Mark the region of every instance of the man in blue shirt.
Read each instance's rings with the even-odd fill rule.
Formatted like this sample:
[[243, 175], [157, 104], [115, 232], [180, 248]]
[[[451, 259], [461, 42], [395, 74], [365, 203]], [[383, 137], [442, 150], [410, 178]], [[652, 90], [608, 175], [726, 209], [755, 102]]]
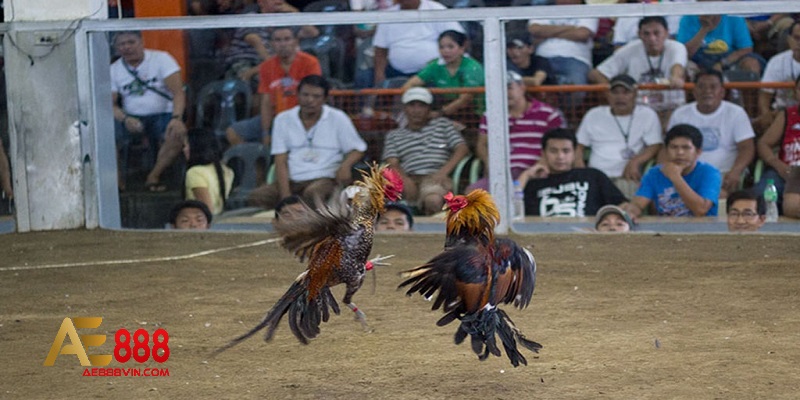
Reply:
[[658, 216], [716, 216], [721, 186], [721, 172], [711, 165], [697, 160], [702, 150], [703, 135], [696, 127], [686, 124], [679, 124], [671, 128], [667, 133], [665, 139], [668, 161], [650, 169], [644, 176], [640, 187], [626, 210], [635, 218], [653, 202]]
[[765, 60], [759, 55], [753, 52], [753, 43], [745, 19], [737, 16], [719, 15], [703, 15], [699, 16], [684, 16], [681, 20], [676, 40], [685, 44], [690, 60], [697, 64], [700, 69], [714, 69], [722, 71], [734, 66], [741, 70], [755, 72], [760, 76]]

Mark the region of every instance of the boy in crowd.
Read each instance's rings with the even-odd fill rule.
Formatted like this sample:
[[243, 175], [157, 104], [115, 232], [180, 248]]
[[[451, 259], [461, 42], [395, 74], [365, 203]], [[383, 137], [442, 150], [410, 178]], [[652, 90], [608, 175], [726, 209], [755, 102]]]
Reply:
[[692, 125], [680, 124], [672, 127], [667, 133], [665, 140], [667, 161], [649, 170], [642, 179], [642, 184], [627, 208], [632, 217], [636, 218], [653, 203], [659, 216], [716, 216], [721, 184], [721, 173], [711, 165], [698, 160], [702, 152], [703, 134]]

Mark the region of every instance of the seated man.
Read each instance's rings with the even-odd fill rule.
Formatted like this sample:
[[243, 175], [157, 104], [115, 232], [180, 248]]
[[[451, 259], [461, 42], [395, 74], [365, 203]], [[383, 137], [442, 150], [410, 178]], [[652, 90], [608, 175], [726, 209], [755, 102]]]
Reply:
[[297, 86], [299, 81], [308, 75], [321, 75], [321, 69], [318, 59], [312, 55], [300, 50], [295, 28], [290, 27], [278, 27], [273, 30], [270, 38], [270, 42], [275, 54], [259, 65], [259, 80], [258, 91], [262, 97], [260, 101], [260, 115], [234, 123], [226, 131], [226, 138], [231, 146], [245, 142], [260, 142], [266, 145], [270, 145], [270, 131], [274, 116], [297, 105]]
[[658, 116], [655, 111], [646, 106], [636, 104], [637, 91], [634, 79], [627, 75], [619, 75], [612, 78], [609, 91], [607, 95], [609, 106], [598, 106], [588, 111], [581, 122], [577, 134], [578, 141], [576, 167], [584, 167], [582, 156], [586, 147], [592, 149], [588, 165], [604, 172], [627, 197], [632, 197], [638, 187], [642, 174], [642, 169], [647, 162], [657, 156], [662, 142], [662, 131]]
[[197, 200], [185, 200], [178, 204], [170, 211], [169, 218], [170, 226], [174, 229], [206, 230], [210, 227], [213, 217], [211, 211], [205, 203]]
[[352, 166], [361, 159], [367, 146], [356, 130], [348, 116], [342, 111], [325, 104], [330, 90], [329, 83], [320, 75], [309, 75], [302, 79], [298, 86], [298, 106], [279, 114], [275, 119], [271, 153], [274, 158], [276, 183], [255, 188], [248, 197], [250, 205], [272, 210], [280, 200], [293, 194], [299, 195], [308, 204], [315, 204], [316, 199], [327, 200], [332, 194], [337, 185], [347, 186], [352, 180]]
[[379, 215], [375, 229], [377, 232], [388, 231], [394, 232], [396, 231], [405, 232], [413, 230], [413, 225], [414, 221], [412, 211], [406, 206], [400, 203], [394, 202], [387, 202], [384, 207], [384, 212]]
[[[652, 83], [667, 84], [678, 90], [640, 90], [638, 94], [638, 101], [649, 106], [655, 110], [666, 113], [686, 102], [685, 94], [683, 90], [685, 70], [687, 59], [686, 48], [682, 43], [669, 39], [666, 18], [658, 16], [642, 18], [639, 23], [638, 38], [617, 50], [608, 58], [589, 73], [589, 80], [595, 83], [607, 83], [611, 77], [623, 74], [631, 76], [639, 83]], [[665, 117], [664, 122], [669, 118]]]
[[671, 128], [666, 134], [665, 141], [667, 161], [650, 169], [643, 178], [641, 186], [626, 209], [634, 219], [653, 203], [658, 216], [716, 216], [721, 183], [721, 176], [719, 171], [711, 165], [698, 160], [703, 150], [703, 134], [692, 125], [680, 124]]
[[[373, 38], [374, 54], [374, 85], [379, 88], [387, 78], [400, 77], [405, 76], [409, 77], [419, 72], [428, 62], [439, 57], [438, 40], [440, 34], [448, 30], [453, 30], [464, 33], [464, 29], [458, 22], [452, 21], [444, 22], [429, 22], [393, 24], [378, 24]], [[432, 0], [398, 0], [395, 5], [389, 8], [387, 12], [406, 10], [442, 10], [447, 9], [444, 5]]]
[[[800, 22], [795, 22], [788, 31], [789, 36], [788, 41], [790, 49], [777, 54], [771, 58], [767, 64], [761, 82], [794, 82], [800, 75]], [[763, 88], [759, 91], [758, 104], [759, 117], [756, 121], [758, 127], [763, 131], [774, 121], [779, 111], [797, 105], [798, 101], [793, 89], [779, 89]]]
[[414, 87], [407, 90], [401, 98], [408, 122], [406, 126], [391, 131], [386, 135], [382, 159], [401, 174], [404, 185], [403, 198], [418, 207], [427, 216], [441, 211], [444, 201], [443, 196], [453, 187], [449, 175], [461, 159], [468, 155], [469, 151], [462, 137], [454, 127], [452, 121], [443, 117], [431, 118], [431, 106], [434, 97], [429, 90], [421, 87]]
[[506, 44], [507, 48], [506, 52], [507, 56], [507, 69], [521, 75], [525, 86], [539, 86], [545, 84], [556, 84], [555, 77], [550, 67], [549, 63], [546, 59], [535, 54], [535, 49], [528, 34], [508, 38]]
[[751, 190], [739, 190], [730, 194], [727, 198], [726, 208], [727, 216], [727, 224], [729, 232], [738, 232], [757, 231], [764, 225], [766, 218], [766, 205], [763, 197]]
[[[592, 67], [592, 60], [593, 38], [598, 28], [598, 18], [567, 18], [546, 20], [536, 19], [530, 20], [528, 30], [536, 40], [543, 40], [538, 45], [536, 52], [538, 55], [547, 59], [556, 76], [557, 83], [563, 85], [569, 84], [578, 85], [587, 84], [587, 75]], [[555, 5], [568, 5], [583, 4], [583, 0], [556, 0]], [[571, 103], [579, 103], [586, 94], [576, 92], [571, 95]]]
[[[168, 188], [161, 182], [161, 175], [175, 160], [181, 153], [186, 137], [187, 129], [183, 121], [186, 99], [181, 78], [180, 67], [172, 56], [162, 51], [145, 49], [140, 31], [122, 31], [114, 36], [113, 45], [121, 57], [110, 66], [113, 111], [115, 122], [115, 134], [118, 150], [127, 145], [133, 136], [140, 135], [147, 136], [153, 149], [160, 143], [154, 166], [147, 176], [145, 183], [147, 190], [163, 192]], [[124, 180], [120, 180], [120, 189], [124, 189]]]
[[[618, 17], [613, 26], [613, 37], [612, 42], [615, 47], [620, 47], [638, 38], [638, 33], [640, 17]], [[681, 15], [671, 15], [665, 17], [669, 29], [668, 36], [673, 39], [677, 34], [680, 23]], [[695, 2], [695, 0], [661, 0], [660, 3], [674, 3]], [[627, 0], [626, 3], [650, 3], [652, 0]]]
[[[783, 201], [786, 185], [793, 165], [800, 165], [800, 106], [794, 105], [778, 112], [772, 119], [769, 127], [757, 141], [757, 152], [765, 167], [759, 181], [753, 186], [756, 193], [764, 193], [767, 182], [772, 181], [776, 188], [778, 195], [777, 201], [779, 209], [783, 209]], [[795, 83], [794, 94], [800, 94], [800, 76]], [[777, 154], [774, 149], [778, 149]]]
[[728, 15], [702, 15], [698, 16], [686, 15], [681, 19], [680, 26], [677, 36], [678, 41], [685, 44], [690, 60], [694, 62], [699, 70], [713, 69], [721, 72], [734, 67], [740, 70], [753, 72], [760, 76], [762, 69], [763, 57], [753, 52], [753, 42], [745, 21], [743, 17]]
[[626, 203], [627, 199], [605, 174], [594, 168], [573, 168], [577, 143], [574, 132], [565, 128], [558, 128], [548, 131], [543, 138], [543, 150], [544, 163], [540, 163], [522, 173], [518, 179], [524, 190], [525, 214], [545, 217], [558, 216], [577, 217], [594, 216], [601, 207], [609, 204], [620, 205]]
[[722, 74], [717, 71], [704, 71], [697, 74], [695, 81], [694, 95], [697, 101], [685, 105], [675, 110], [669, 121], [669, 128], [682, 124], [691, 125], [699, 129], [703, 136], [700, 160], [709, 163], [724, 174], [722, 197], [737, 189], [742, 175], [755, 156], [755, 135], [746, 112], [742, 107], [724, 100], [725, 94]]
[[[511, 169], [512, 179], [517, 179], [522, 172], [536, 164], [542, 158], [542, 138], [546, 132], [554, 128], [565, 127], [566, 123], [560, 111], [552, 106], [527, 95], [522, 77], [517, 72], [509, 71], [506, 74], [508, 115], [510, 150], [509, 161]], [[489, 174], [487, 114], [481, 117], [479, 134], [476, 147], [476, 154], [483, 164], [485, 177]], [[468, 187], [466, 193], [478, 188], [489, 190], [489, 183], [488, 178], [482, 178]]]

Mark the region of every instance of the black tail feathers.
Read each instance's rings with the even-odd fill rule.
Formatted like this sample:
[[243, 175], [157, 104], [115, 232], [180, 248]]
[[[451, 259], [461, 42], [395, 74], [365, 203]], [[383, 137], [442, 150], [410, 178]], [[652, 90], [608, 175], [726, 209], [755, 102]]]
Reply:
[[330, 316], [329, 309], [338, 315], [341, 311], [328, 286], [322, 288], [318, 296], [309, 300], [308, 293], [305, 280], [295, 282], [270, 310], [259, 324], [244, 334], [232, 340], [227, 344], [214, 352], [215, 355], [220, 353], [238, 344], [252, 336], [262, 329], [267, 328], [265, 335], [265, 341], [271, 340], [283, 316], [288, 313], [290, 330], [302, 344], [308, 344], [309, 339], [315, 338], [320, 332], [320, 322], [327, 322]]
[[[467, 335], [471, 336], [471, 347], [481, 361], [487, 359], [490, 353], [499, 357], [502, 353], [498, 347], [495, 335], [499, 337], [507, 356], [514, 368], [520, 364], [527, 365], [527, 359], [518, 351], [517, 343], [536, 353], [544, 347], [539, 343], [526, 339], [513, 322], [503, 310], [494, 307], [489, 309], [484, 309], [474, 314], [461, 317], [461, 323], [454, 336], [454, 344], [460, 344], [466, 339]], [[436, 323], [441, 326], [450, 322], [454, 319], [448, 314]]]

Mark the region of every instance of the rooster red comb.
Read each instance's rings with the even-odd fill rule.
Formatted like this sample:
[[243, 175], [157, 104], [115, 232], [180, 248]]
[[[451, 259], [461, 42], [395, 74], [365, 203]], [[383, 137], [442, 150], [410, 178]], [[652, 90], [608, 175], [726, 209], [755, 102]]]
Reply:
[[386, 197], [391, 201], [397, 201], [400, 197], [403, 191], [403, 182], [400, 174], [396, 171], [388, 167], [382, 169], [381, 173], [386, 182], [383, 189]]
[[466, 207], [468, 202], [465, 196], [461, 195], [456, 196], [452, 192], [448, 192], [444, 197], [444, 199], [451, 212], [456, 212]]

